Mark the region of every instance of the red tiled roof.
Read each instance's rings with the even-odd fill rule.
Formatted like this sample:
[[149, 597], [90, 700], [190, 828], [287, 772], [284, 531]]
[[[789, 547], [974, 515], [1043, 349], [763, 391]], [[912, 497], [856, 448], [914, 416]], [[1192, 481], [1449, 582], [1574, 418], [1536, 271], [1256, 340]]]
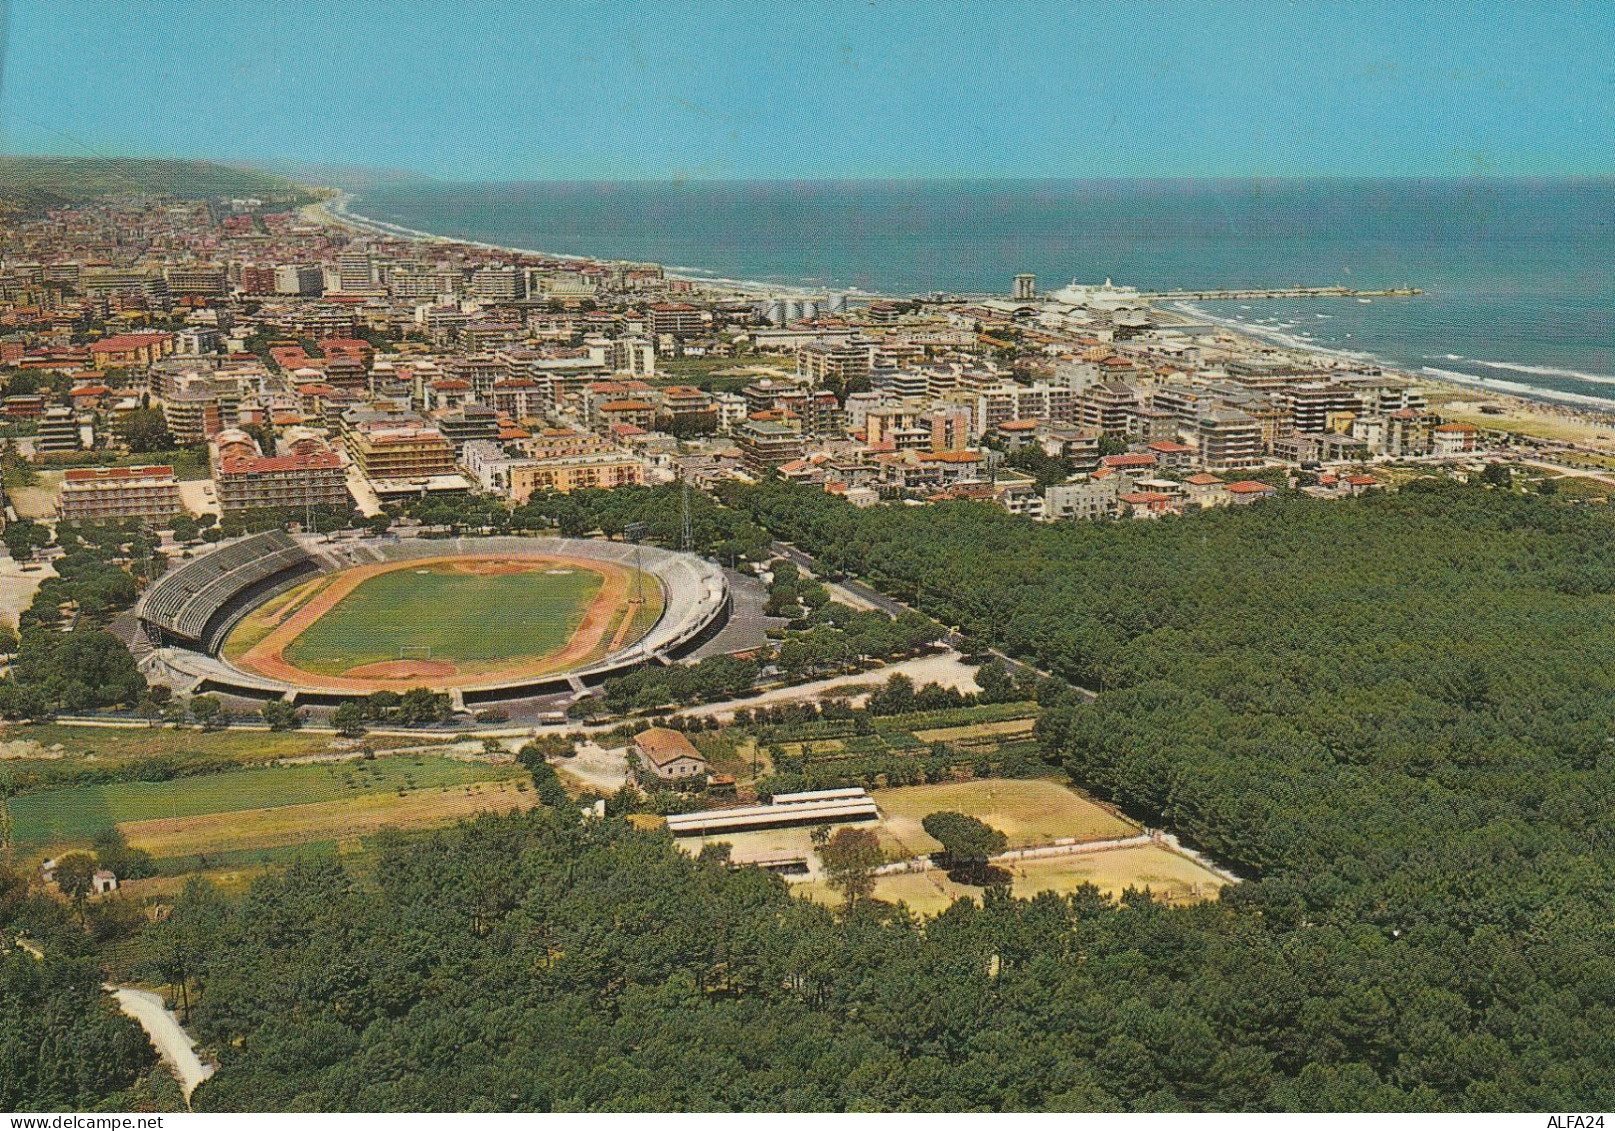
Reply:
[[153, 477], [172, 477], [175, 471], [171, 465], [147, 465], [149, 466], [108, 467], [69, 469], [64, 474], [64, 479], [69, 482], [82, 482], [131, 479]]
[[228, 475], [244, 475], [307, 469], [326, 469], [341, 467], [341, 457], [334, 451], [321, 452], [272, 457], [229, 458], [221, 461], [221, 471]]
[[635, 735], [633, 742], [640, 755], [658, 767], [665, 766], [680, 758], [688, 758], [703, 762], [704, 758], [685, 735], [677, 731], [665, 728], [652, 727]]
[[128, 334], [112, 336], [90, 344], [91, 352], [104, 352], [130, 350], [158, 344], [171, 339], [172, 335], [165, 333], [145, 333], [143, 334]]

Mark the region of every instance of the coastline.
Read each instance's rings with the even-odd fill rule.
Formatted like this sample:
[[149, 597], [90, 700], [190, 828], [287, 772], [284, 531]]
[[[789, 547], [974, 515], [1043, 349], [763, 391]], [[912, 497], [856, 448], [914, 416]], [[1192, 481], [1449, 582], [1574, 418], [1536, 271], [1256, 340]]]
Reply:
[[1157, 307], [1186, 318], [1214, 325], [1244, 344], [1279, 348], [1336, 362], [1346, 361], [1372, 365], [1423, 388], [1433, 407], [1452, 420], [1538, 439], [1577, 444], [1615, 453], [1615, 399], [1534, 387], [1502, 379], [1485, 378], [1428, 365], [1414, 369], [1388, 361], [1366, 351], [1354, 351], [1301, 342], [1283, 332], [1216, 315], [1185, 301]]
[[[1214, 325], [1246, 346], [1276, 347], [1323, 360], [1366, 363], [1425, 388], [1433, 406], [1478, 426], [1550, 441], [1576, 443], [1615, 453], [1615, 400], [1530, 386], [1500, 378], [1486, 378], [1430, 366], [1413, 370], [1365, 351], [1344, 350], [1301, 341], [1286, 333], [1210, 313], [1190, 302], [1151, 303], [1155, 311]], [[394, 239], [460, 246], [574, 263], [629, 262], [452, 237], [382, 221], [351, 210], [359, 195], [326, 186], [325, 198], [300, 210], [308, 221]], [[687, 284], [708, 297], [822, 296], [826, 289], [690, 273], [693, 269], [663, 267], [664, 277]], [[848, 288], [848, 296], [866, 300], [902, 297]]]
[[[360, 197], [344, 190], [327, 189], [331, 196], [303, 210], [313, 220], [390, 238], [439, 244], [459, 245], [487, 250], [576, 263], [633, 262], [629, 260], [607, 259], [571, 253], [563, 253], [446, 236], [374, 219], [351, 210], [351, 205]], [[726, 294], [737, 294], [749, 297], [811, 297], [825, 295], [826, 289], [799, 285], [766, 283], [691, 272], [699, 269], [661, 266], [665, 278]], [[849, 287], [846, 293], [861, 299], [877, 299], [894, 297]]]

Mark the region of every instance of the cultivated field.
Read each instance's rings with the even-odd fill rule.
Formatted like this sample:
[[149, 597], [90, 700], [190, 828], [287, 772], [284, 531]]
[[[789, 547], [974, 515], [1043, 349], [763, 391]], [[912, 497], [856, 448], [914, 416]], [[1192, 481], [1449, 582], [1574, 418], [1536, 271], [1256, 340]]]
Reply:
[[512, 558], [447, 556], [353, 568], [302, 586], [271, 600], [243, 620], [225, 644], [225, 658], [261, 674], [305, 686], [357, 692], [425, 686], [443, 688], [541, 676], [590, 662], [634, 644], [656, 624], [665, 602], [659, 581], [618, 564], [559, 557]]
[[[213, 852], [258, 846], [263, 837], [247, 830], [263, 825], [273, 810], [325, 807], [319, 814], [332, 829], [342, 824], [336, 811], [352, 805], [369, 805], [368, 812], [394, 811], [401, 824], [418, 821], [417, 803], [424, 797], [434, 805], [445, 799], [444, 790], [478, 789], [488, 784], [502, 788], [526, 777], [519, 767], [431, 756], [399, 756], [387, 758], [259, 767], [175, 778], [159, 782], [126, 782], [69, 786], [26, 793], [10, 800], [16, 844], [22, 852], [51, 852], [86, 845], [95, 834], [116, 824], [140, 847], [147, 847], [158, 857], [170, 855], [171, 830], [154, 836], [154, 844], [140, 843], [135, 830], [174, 825], [188, 829], [194, 821], [214, 838], [197, 850]], [[306, 821], [292, 824], [322, 838], [334, 834]]]
[[531, 808], [537, 796], [521, 782], [509, 780], [477, 782], [398, 794], [372, 793], [346, 799], [243, 810], [190, 817], [154, 819], [120, 825], [132, 846], [146, 849], [159, 859], [204, 856], [226, 849], [237, 852], [369, 835], [388, 827], [415, 827], [449, 823], [475, 814]]
[[1017, 738], [1029, 737], [1032, 733], [1036, 722], [1035, 717], [965, 725], [917, 730], [913, 732], [915, 738], [923, 742], [960, 742], [988, 738], [1002, 741]]

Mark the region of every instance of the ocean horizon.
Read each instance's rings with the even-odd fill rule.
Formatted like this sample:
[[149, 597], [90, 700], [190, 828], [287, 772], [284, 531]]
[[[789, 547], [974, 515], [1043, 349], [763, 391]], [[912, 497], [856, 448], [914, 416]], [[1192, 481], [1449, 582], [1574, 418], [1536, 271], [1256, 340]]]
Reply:
[[1294, 346], [1346, 354], [1502, 392], [1615, 409], [1615, 177], [1559, 178], [1307, 178], [1187, 180], [567, 181], [409, 184], [374, 188], [353, 197], [353, 215], [421, 233], [556, 254], [657, 262], [688, 277], [777, 287], [890, 294], [1007, 292], [1013, 274], [1036, 273], [1041, 290], [1107, 278], [1149, 290], [1337, 285], [1368, 290], [1413, 286], [1426, 293], [1406, 298], [1227, 301], [1192, 304], [1189, 311]]

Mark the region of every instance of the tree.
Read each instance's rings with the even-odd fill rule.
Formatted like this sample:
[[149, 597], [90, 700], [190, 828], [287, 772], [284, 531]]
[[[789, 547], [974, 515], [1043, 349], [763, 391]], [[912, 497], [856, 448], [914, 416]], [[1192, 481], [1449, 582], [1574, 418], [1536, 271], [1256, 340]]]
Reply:
[[399, 693], [388, 690], [380, 690], [371, 693], [361, 702], [365, 719], [383, 720], [400, 705]]
[[873, 830], [845, 827], [836, 831], [818, 851], [829, 883], [842, 893], [847, 906], [870, 895], [874, 886], [874, 870], [884, 861], [878, 838]]
[[98, 867], [95, 857], [86, 852], [70, 852], [56, 859], [55, 878], [59, 891], [73, 902], [82, 916], [84, 904], [93, 890], [94, 874]]
[[981, 700], [988, 702], [1000, 702], [1012, 700], [1016, 694], [1016, 686], [1005, 666], [1001, 661], [994, 659], [981, 665], [977, 670], [975, 679], [980, 691]]
[[332, 712], [331, 723], [339, 734], [350, 737], [358, 736], [364, 732], [366, 717], [364, 710], [354, 701], [344, 701]]
[[82, 627], [66, 634], [54, 629], [58, 619], [52, 607], [50, 621], [42, 625], [33, 617], [33, 627], [25, 626], [12, 670], [12, 680], [20, 686], [30, 686], [42, 694], [47, 701], [68, 712], [135, 702], [146, 689], [146, 681], [131, 653], [116, 637], [98, 629]]
[[907, 713], [915, 710], [915, 691], [912, 679], [901, 673], [893, 673], [884, 684], [870, 695], [867, 705], [870, 712], [879, 715], [894, 715]]
[[198, 538], [200, 530], [197, 520], [188, 513], [180, 512], [173, 517], [170, 523], [171, 530], [176, 541], [183, 543], [193, 542]]
[[1508, 465], [1497, 462], [1492, 462], [1487, 464], [1481, 475], [1481, 482], [1486, 485], [1497, 487], [1509, 487], [1512, 483], [1512, 472]]
[[292, 705], [282, 700], [276, 699], [265, 703], [260, 710], [260, 716], [272, 731], [283, 731], [295, 728], [301, 722], [301, 716]]
[[48, 528], [26, 519], [21, 519], [15, 522], [7, 523], [0, 539], [4, 541], [9, 554], [15, 561], [26, 562], [32, 558], [36, 550], [48, 544], [50, 540], [50, 532]]
[[117, 433], [131, 453], [146, 453], [168, 450], [175, 447], [174, 439], [169, 431], [163, 414], [160, 410], [146, 408], [133, 411], [124, 416], [117, 426]]
[[940, 811], [927, 815], [921, 823], [926, 834], [941, 843], [945, 856], [952, 867], [968, 875], [979, 876], [992, 856], [1004, 850], [1007, 840], [1005, 834], [975, 817], [953, 811]]
[[130, 847], [121, 830], [114, 825], [101, 830], [91, 841], [99, 864], [116, 875], [120, 881], [146, 878], [155, 874], [156, 870], [150, 853], [143, 849]]
[[223, 704], [218, 697], [208, 694], [203, 694], [191, 697], [188, 705], [190, 714], [201, 726], [204, 730], [212, 729], [220, 719], [223, 713]]
[[445, 694], [433, 692], [426, 688], [411, 688], [400, 696], [397, 707], [397, 716], [403, 723], [432, 723], [441, 721], [450, 715], [449, 697]]

